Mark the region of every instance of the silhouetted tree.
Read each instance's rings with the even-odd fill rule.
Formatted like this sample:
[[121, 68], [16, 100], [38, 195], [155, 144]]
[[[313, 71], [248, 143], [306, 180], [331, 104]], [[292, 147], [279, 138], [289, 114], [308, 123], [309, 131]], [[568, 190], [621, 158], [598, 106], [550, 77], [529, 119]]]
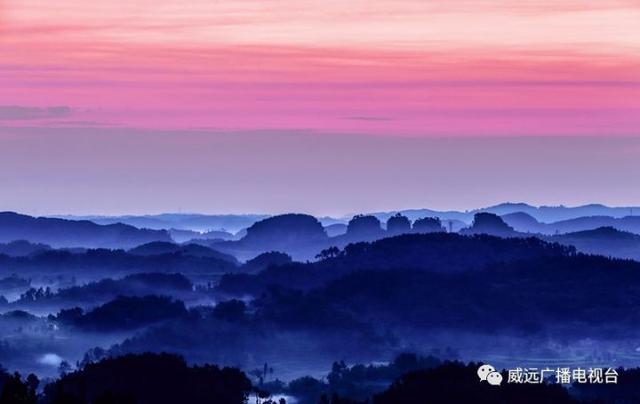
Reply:
[[50, 316], [51, 320], [64, 324], [91, 330], [119, 330], [135, 328], [163, 320], [185, 318], [188, 314], [183, 302], [164, 296], [157, 296], [152, 295], [141, 297], [132, 297], [120, 296], [109, 302], [97, 307], [86, 313], [78, 308], [66, 310], [61, 310], [57, 316]]
[[300, 399], [304, 402], [314, 403], [318, 401], [327, 387], [323, 382], [314, 378], [309, 376], [304, 377], [293, 380], [289, 383], [288, 390], [290, 394]]
[[16, 372], [12, 375], [5, 376], [2, 385], [0, 395], [0, 404], [37, 404], [36, 387], [32, 389], [33, 379], [31, 377], [31, 383], [22, 381], [20, 374]]
[[[472, 403], [483, 404], [506, 403], [536, 404], [540, 403], [571, 404], [576, 402], [560, 384], [522, 384], [504, 383], [499, 386], [492, 386], [478, 379], [477, 370], [479, 364], [473, 363], [466, 365], [454, 361], [432, 369], [412, 372], [404, 375], [392, 384], [385, 392], [373, 396], [373, 404], [386, 404], [409, 403], [423, 404], [440, 403]], [[504, 380], [507, 380], [504, 373]]]
[[95, 347], [91, 349], [84, 353], [83, 359], [79, 363], [77, 367], [82, 368], [87, 365], [98, 361], [102, 359], [106, 356], [107, 352], [104, 348], [99, 347]]
[[30, 392], [35, 396], [36, 394], [37, 389], [40, 383], [40, 381], [36, 375], [32, 373], [27, 376], [27, 377], [25, 382]]
[[626, 404], [636, 403], [640, 402], [640, 368], [635, 368], [631, 369], [617, 369], [618, 375], [617, 384], [579, 383], [572, 383], [572, 391], [574, 396], [587, 402]]
[[252, 389], [251, 382], [240, 370], [228, 368], [220, 368], [208, 365], [189, 367], [183, 359], [175, 355], [163, 354], [140, 354], [107, 359], [86, 365], [85, 368], [66, 375], [45, 387], [44, 396], [45, 403], [60, 404], [130, 403], [141, 404], [175, 404], [179, 403], [200, 404], [244, 404]]
[[326, 249], [323, 249], [320, 253], [316, 255], [316, 258], [320, 260], [325, 260], [339, 257], [341, 254], [341, 250], [337, 247], [333, 246]]
[[61, 377], [64, 376], [72, 370], [72, 368], [68, 361], [63, 360], [59, 365], [58, 367], [58, 371]]

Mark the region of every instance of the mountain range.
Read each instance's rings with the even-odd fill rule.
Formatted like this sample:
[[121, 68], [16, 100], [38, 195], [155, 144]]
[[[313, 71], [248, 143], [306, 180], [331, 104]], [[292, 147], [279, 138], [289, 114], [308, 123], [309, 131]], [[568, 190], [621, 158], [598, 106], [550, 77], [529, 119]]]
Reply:
[[130, 248], [154, 241], [172, 241], [167, 230], [159, 230], [141, 229], [130, 225], [119, 223], [104, 225], [100, 225], [87, 220], [70, 220], [42, 217], [35, 217], [9, 212], [0, 212], [0, 243], [12, 242], [18, 240], [27, 240], [32, 243], [39, 243], [46, 244], [54, 248], [71, 247], [106, 248]]
[[[438, 231], [451, 231], [463, 234], [488, 234], [503, 237], [534, 237], [576, 246], [580, 251], [626, 258], [640, 259], [640, 253], [636, 253], [635, 246], [640, 243], [636, 238], [622, 240], [619, 236], [624, 233], [640, 235], [640, 216], [584, 216], [568, 218], [579, 214], [604, 213], [619, 215], [633, 212], [633, 208], [612, 208], [601, 205], [587, 205], [580, 207], [533, 207], [529, 205], [508, 203], [467, 212], [439, 212], [426, 209], [402, 211], [398, 213], [383, 212], [372, 215], [357, 215], [344, 223], [323, 224], [328, 218], [317, 218], [305, 214], [224, 216], [188, 215], [182, 218], [176, 214], [158, 215], [169, 220], [167, 230], [148, 229], [122, 223], [100, 224], [89, 221], [27, 216], [11, 212], [0, 213], [0, 243], [9, 243], [1, 246], [0, 252], [9, 255], [29, 255], [31, 249], [41, 250], [47, 248], [94, 248], [129, 249], [146, 244], [146, 248], [175, 250], [178, 246], [170, 243], [178, 242], [193, 252], [200, 245], [235, 257], [243, 261], [271, 251], [281, 251], [298, 260], [313, 259], [321, 250], [333, 246], [342, 248], [350, 243], [374, 240], [399, 234]], [[204, 220], [219, 220], [223, 217], [238, 224], [245, 224], [256, 221], [234, 235], [228, 232], [216, 231], [201, 232], [193, 230], [177, 229], [173, 226], [200, 218]], [[418, 230], [418, 224], [427, 225], [431, 220], [435, 226], [433, 230]], [[15, 243], [19, 240], [26, 240], [39, 246]], [[546, 222], [541, 219], [566, 218], [553, 222]], [[137, 217], [146, 221], [151, 217]], [[577, 237], [572, 234], [586, 232]]]
[[250, 226], [254, 223], [269, 216], [270, 215], [258, 214], [216, 215], [172, 213], [165, 213], [154, 215], [134, 215], [112, 216], [89, 215], [85, 216], [63, 215], [53, 216], [51, 217], [72, 220], [88, 220], [101, 225], [120, 223], [126, 224], [140, 228], [159, 230], [165, 229], [190, 230], [203, 233], [212, 230], [221, 230], [235, 233]]
[[[411, 209], [392, 211], [384, 211], [369, 213], [384, 222], [390, 217], [398, 213], [408, 217], [411, 221], [425, 217], [437, 217], [444, 221], [452, 221], [453, 230], [457, 231], [471, 223], [476, 213], [484, 212], [493, 213], [501, 216], [519, 213], [524, 213], [541, 223], [550, 223], [588, 217], [599, 217], [622, 218], [636, 214], [640, 217], [640, 207], [611, 207], [600, 204], [590, 204], [571, 207], [562, 205], [556, 206], [535, 206], [525, 203], [517, 203], [507, 202], [487, 207], [462, 211], [453, 210]], [[249, 227], [256, 222], [274, 215], [264, 214], [201, 214], [166, 213], [154, 215], [137, 215], [109, 216], [91, 215], [85, 216], [59, 215], [50, 217], [73, 220], [88, 220], [98, 224], [109, 224], [122, 223], [137, 227], [159, 230], [163, 229], [188, 230], [202, 233], [214, 230], [222, 230], [227, 232], [236, 233]], [[347, 215], [338, 217], [322, 216], [317, 219], [325, 226], [330, 226], [336, 224], [346, 224], [353, 215]]]

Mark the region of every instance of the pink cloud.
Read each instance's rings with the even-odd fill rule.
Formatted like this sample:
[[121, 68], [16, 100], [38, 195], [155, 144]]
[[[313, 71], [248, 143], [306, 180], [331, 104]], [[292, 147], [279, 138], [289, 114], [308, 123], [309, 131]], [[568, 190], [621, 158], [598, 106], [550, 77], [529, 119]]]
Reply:
[[311, 1], [304, 7], [295, 2], [218, 1], [167, 2], [162, 8], [154, 2], [112, 2], [98, 5], [72, 0], [61, 1], [55, 11], [30, 0], [4, 2], [5, 18], [0, 21], [0, 88], [0, 104], [45, 108], [58, 104], [74, 108], [74, 120], [143, 128], [209, 128], [230, 130], [281, 129], [412, 135], [571, 135], [636, 134], [640, 104], [640, 41], [628, 19], [640, 12], [640, 3], [633, 1], [598, 2], [492, 1], [481, 7], [472, 1], [374, 1], [366, 7], [331, 1]]

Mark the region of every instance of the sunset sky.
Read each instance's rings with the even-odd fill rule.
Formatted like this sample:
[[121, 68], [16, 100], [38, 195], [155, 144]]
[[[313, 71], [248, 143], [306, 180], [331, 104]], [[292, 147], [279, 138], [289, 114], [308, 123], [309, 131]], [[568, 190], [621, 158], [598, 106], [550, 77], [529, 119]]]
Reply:
[[[96, 2], [81, 0], [0, 0], [0, 208], [37, 213], [133, 213], [184, 210], [214, 212], [275, 212], [293, 210], [335, 214], [366, 210], [414, 207], [470, 208], [507, 199], [549, 204], [599, 202], [640, 205], [640, 191], [627, 186], [626, 174], [640, 173], [640, 37], [640, 1], [543, 0], [116, 0]], [[503, 151], [499, 156], [461, 160], [456, 157], [486, 150], [489, 145]], [[407, 166], [402, 149], [428, 157]], [[544, 166], [547, 153], [557, 157], [556, 170], [550, 173]], [[601, 173], [589, 183], [577, 166]], [[292, 161], [290, 153], [316, 154], [311, 160]], [[527, 155], [532, 142], [541, 146], [537, 156]], [[478, 181], [487, 181], [487, 187], [467, 193]], [[212, 151], [211, 160], [201, 162], [203, 150]], [[331, 150], [350, 162], [332, 161]], [[351, 178], [356, 184], [340, 183], [340, 178]], [[380, 191], [391, 186], [393, 196]]]

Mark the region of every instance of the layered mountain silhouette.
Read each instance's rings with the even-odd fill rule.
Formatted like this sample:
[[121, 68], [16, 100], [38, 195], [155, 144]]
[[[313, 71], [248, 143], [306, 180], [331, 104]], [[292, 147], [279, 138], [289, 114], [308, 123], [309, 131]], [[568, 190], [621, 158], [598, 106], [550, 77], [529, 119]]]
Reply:
[[306, 264], [294, 263], [270, 267], [263, 271], [251, 276], [244, 274], [226, 274], [221, 280], [218, 288], [222, 291], [241, 295], [248, 294], [258, 294], [272, 286], [304, 289], [315, 287], [350, 273], [362, 270], [402, 270], [409, 269], [440, 273], [454, 273], [480, 270], [488, 266], [511, 261], [537, 258], [570, 256], [575, 254], [575, 248], [554, 243], [549, 243], [533, 237], [525, 238], [502, 238], [486, 235], [463, 236], [463, 235], [439, 232], [428, 234], [408, 234], [366, 242], [349, 244], [342, 250], [336, 248], [336, 252], [323, 251], [318, 262]]
[[192, 293], [193, 285], [183, 274], [144, 273], [131, 275], [118, 279], [105, 279], [87, 284], [58, 289], [55, 293], [49, 289], [32, 287], [21, 294], [19, 299], [6, 305], [11, 308], [28, 309], [40, 308], [49, 310], [73, 307], [93, 307], [107, 302], [121, 296], [134, 297], [142, 297], [155, 294], [171, 296], [179, 296], [183, 299]]
[[294, 244], [304, 244], [317, 242], [326, 240], [327, 236], [323, 227], [319, 221], [313, 216], [301, 214], [286, 214], [264, 219], [254, 224], [248, 228], [246, 236], [241, 239], [241, 243], [252, 245], [259, 244], [263, 246], [270, 246], [276, 249], [280, 246], [284, 246]]
[[610, 207], [600, 204], [591, 204], [573, 207], [562, 206], [541, 206], [537, 207], [522, 203], [504, 203], [490, 207], [473, 211], [470, 213], [487, 212], [502, 215], [519, 212], [526, 213], [542, 222], [551, 222], [574, 219], [582, 217], [595, 216], [607, 216], [619, 218], [632, 215], [634, 210], [640, 213], [640, 208], [636, 207]]
[[461, 234], [484, 234], [502, 237], [516, 237], [524, 235], [517, 232], [510, 226], [499, 216], [495, 214], [484, 212], [475, 214], [473, 222], [471, 226], [460, 231]]
[[256, 222], [246, 230], [246, 234], [239, 241], [226, 241], [210, 244], [215, 248], [234, 255], [242, 259], [250, 259], [266, 252], [277, 251], [285, 252], [300, 259], [314, 256], [329, 239], [323, 226], [315, 217], [303, 214], [285, 214], [272, 217]]
[[333, 237], [345, 234], [347, 231], [347, 225], [342, 223], [336, 223], [324, 227], [327, 234], [329, 237]]
[[181, 245], [168, 242], [153, 242], [138, 246], [129, 250], [129, 254], [143, 256], [155, 256], [159, 255], [172, 254], [196, 257], [213, 258], [229, 262], [235, 265], [238, 264], [238, 260], [232, 255], [222, 253], [211, 248], [197, 244], [185, 244]]
[[[592, 229], [549, 236], [539, 231], [533, 231], [542, 227], [555, 225], [553, 224], [542, 224], [530, 216], [524, 213], [517, 213], [506, 215], [501, 217], [494, 214], [486, 213], [476, 213], [473, 225], [460, 231], [460, 234], [486, 234], [501, 237], [536, 237], [540, 239], [575, 247], [580, 252], [614, 257], [640, 260], [640, 235], [629, 232], [622, 231], [610, 226], [600, 227]], [[580, 220], [584, 219], [599, 219], [595, 218], [588, 218], [574, 219], [558, 223], [567, 224], [565, 223], [580, 221], [582, 225], [589, 223], [593, 226], [597, 224], [599, 220]], [[508, 225], [507, 221], [517, 224], [521, 230], [526, 223], [528, 229], [527, 233], [519, 231]], [[627, 219], [606, 218], [616, 221]]]
[[221, 231], [215, 230], [204, 232], [199, 232], [191, 230], [175, 229], [169, 229], [169, 233], [171, 237], [175, 242], [182, 243], [194, 240], [231, 240], [235, 239], [235, 235], [231, 233], [225, 231]]
[[523, 212], [517, 212], [501, 216], [504, 221], [518, 231], [545, 234], [560, 234], [588, 230], [592, 230], [601, 227], [611, 227], [620, 230], [640, 234], [640, 216], [626, 216], [617, 218], [609, 216], [588, 216], [571, 219], [548, 223], [543, 223], [537, 220], [532, 216]]
[[233, 271], [238, 268], [235, 258], [209, 249], [201, 250], [197, 247], [189, 246], [185, 248], [179, 247], [176, 251], [156, 248], [155, 244], [143, 246], [137, 253], [130, 253], [124, 250], [90, 249], [83, 251], [50, 250], [30, 255], [26, 257], [12, 257], [5, 255], [0, 255], [0, 274], [7, 276], [13, 273], [46, 276], [75, 276], [92, 279], [103, 276], [118, 276], [144, 272], [158, 272], [173, 273], [178, 272], [191, 275], [213, 276], [225, 272]]
[[187, 316], [187, 311], [183, 302], [174, 300], [168, 297], [151, 295], [140, 297], [127, 297], [121, 296], [87, 312], [79, 308], [62, 310], [55, 316], [51, 316], [51, 320], [60, 324], [88, 330], [113, 331], [123, 330], [140, 327], [169, 319], [183, 318]]
[[[401, 213], [390, 215], [384, 224], [376, 215], [356, 215], [346, 224], [333, 224], [324, 228], [319, 218], [303, 214], [287, 214], [269, 217], [258, 221], [246, 229], [238, 240], [209, 239], [199, 238], [180, 244], [173, 242], [168, 231], [140, 229], [124, 224], [100, 225], [87, 221], [77, 221], [34, 217], [7, 212], [0, 214], [0, 250], [0, 254], [12, 256], [28, 256], [46, 252], [53, 248], [83, 247], [66, 252], [80, 255], [93, 248], [125, 248], [133, 256], [151, 256], [172, 255], [174, 260], [178, 257], [209, 258], [227, 261], [236, 267], [240, 261], [250, 260], [264, 253], [279, 252], [299, 261], [312, 260], [322, 251], [332, 246], [343, 248], [349, 244], [412, 233], [445, 232], [449, 230], [449, 221], [444, 222], [438, 217], [421, 217], [414, 220]], [[458, 230], [463, 235], [486, 234], [501, 237], [535, 237], [574, 246], [581, 252], [603, 254], [621, 258], [638, 258], [639, 254], [635, 252], [636, 239], [625, 239], [613, 231], [605, 232], [601, 230], [581, 236], [569, 234], [606, 227], [630, 233], [640, 230], [640, 216], [613, 217], [592, 216], [547, 223], [542, 222], [525, 212], [508, 213], [502, 216], [487, 212], [476, 212], [470, 225]], [[203, 233], [173, 229], [171, 234], [180, 234], [181, 240], [193, 235], [200, 237], [230, 235], [224, 232]], [[527, 204], [503, 204], [493, 209], [500, 212], [521, 208], [531, 211]], [[44, 255], [32, 262], [53, 262], [58, 251], [49, 256]], [[601, 205], [588, 205], [587, 210], [602, 210]], [[559, 208], [561, 211], [578, 208]]]
[[549, 237], [548, 240], [568, 245], [575, 246], [578, 250], [586, 253], [632, 259], [636, 260], [640, 260], [640, 235], [635, 234], [618, 230], [612, 227], [602, 227], [596, 229], [570, 233]]
[[285, 253], [297, 260], [303, 260], [313, 259], [322, 250], [330, 246], [343, 247], [353, 242], [371, 241], [403, 234], [414, 233], [421, 233], [444, 232], [444, 227], [438, 218], [420, 218], [414, 223], [405, 216], [397, 213], [388, 219], [384, 226], [376, 216], [370, 215], [356, 215], [346, 225], [334, 224], [324, 228], [319, 220], [312, 216], [301, 214], [285, 214], [271, 217], [258, 222], [247, 229], [246, 235], [237, 241], [215, 242], [209, 242], [205, 244], [219, 250], [230, 253], [242, 259], [250, 259], [260, 254], [273, 251], [277, 251]]
[[226, 231], [235, 232], [250, 226], [254, 223], [269, 216], [267, 215], [255, 215], [251, 214], [241, 215], [214, 215], [198, 214], [166, 213], [165, 214], [151, 215], [101, 216], [58, 216], [58, 218], [73, 220], [89, 220], [98, 224], [109, 224], [122, 223], [141, 228], [146, 228], [159, 230], [166, 229], [172, 229], [189, 230], [197, 232], [207, 232], [213, 229], [216, 230], [226, 229]]
[[[573, 207], [563, 206], [534, 206], [524, 203], [517, 203], [507, 202], [487, 207], [465, 211], [422, 209], [410, 209], [387, 212], [375, 212], [370, 214], [377, 217], [381, 222], [385, 222], [391, 217], [399, 213], [412, 221], [425, 217], [437, 217], [444, 221], [453, 221], [457, 231], [461, 227], [460, 223], [470, 223], [476, 213], [485, 212], [496, 214], [502, 216], [520, 212], [525, 213], [543, 223], [548, 223], [592, 216], [606, 216], [614, 218], [620, 218], [640, 213], [640, 207], [611, 207], [600, 204], [591, 204]], [[119, 223], [128, 224], [140, 228], [159, 229], [189, 230], [200, 233], [213, 230], [234, 233], [249, 227], [253, 224], [271, 216], [262, 214], [215, 215], [199, 214], [166, 213], [157, 215], [97, 216], [55, 216], [59, 218], [74, 220], [89, 220], [98, 224], [112, 224]], [[318, 220], [325, 226], [336, 224], [346, 224], [352, 216], [346, 217], [319, 217]]]
[[243, 265], [243, 269], [250, 272], [258, 272], [266, 269], [272, 266], [278, 266], [288, 264], [292, 262], [292, 258], [288, 255], [284, 253], [280, 252], [273, 251], [269, 252], [263, 253], [254, 258], [249, 260]]
[[27, 240], [32, 243], [44, 243], [56, 248], [65, 247], [120, 248], [129, 248], [153, 241], [172, 241], [168, 233], [163, 230], [155, 230], [141, 229], [120, 223], [107, 225], [99, 225], [90, 221], [77, 221], [51, 218], [35, 217], [9, 212], [1, 212], [0, 217], [0, 242], [10, 242], [18, 240]]
[[599, 204], [591, 204], [573, 207], [561, 206], [534, 206], [524, 203], [513, 203], [509, 202], [483, 208], [466, 211], [442, 211], [427, 209], [417, 209], [403, 210], [395, 212], [377, 212], [372, 214], [384, 222], [390, 217], [397, 213], [407, 216], [411, 220], [415, 220], [421, 217], [437, 217], [443, 220], [450, 220], [468, 223], [472, 221], [475, 214], [484, 212], [491, 213], [501, 216], [517, 213], [524, 213], [543, 223], [548, 223], [591, 216], [608, 216], [614, 218], [622, 218], [626, 216], [633, 216], [634, 212], [640, 215], [640, 207], [610, 207]]
[[[434, 214], [413, 218], [395, 211], [383, 220], [375, 215], [357, 215], [347, 222], [328, 225], [313, 216], [298, 214], [274, 215], [251, 224], [240, 239], [176, 243], [163, 232], [167, 239], [145, 241], [120, 249], [94, 248], [70, 249], [26, 237], [0, 245], [0, 283], [7, 298], [0, 299], [0, 328], [10, 337], [0, 344], [0, 353], [9, 369], [24, 369], [25, 358], [32, 362], [51, 352], [79, 367], [73, 373], [60, 364], [63, 376], [42, 394], [60, 401], [83, 394], [97, 402], [144, 402], [143, 395], [116, 397], [109, 394], [128, 394], [158, 380], [135, 379], [141, 368], [130, 358], [117, 365], [114, 357], [133, 352], [174, 352], [185, 356], [187, 363], [216, 363], [242, 366], [261, 388], [287, 393], [315, 391], [344, 395], [353, 377], [366, 378], [379, 392], [345, 397], [362, 400], [372, 397], [381, 402], [402, 402], [424, 396], [424, 382], [432, 390], [454, 375], [472, 388], [458, 397], [470, 398], [484, 387], [476, 381], [475, 366], [457, 365], [408, 377], [390, 388], [379, 381], [380, 370], [335, 364], [326, 380], [300, 379], [287, 388], [270, 375], [271, 369], [299, 369], [312, 362], [314, 370], [339, 357], [351, 364], [384, 361], [405, 348], [450, 343], [466, 355], [514, 355], [558, 359], [558, 352], [573, 344], [592, 359], [612, 346], [626, 351], [624, 355], [604, 357], [624, 360], [633, 354], [638, 336], [640, 263], [611, 257], [638, 258], [640, 236], [610, 226], [560, 234], [548, 233], [548, 226], [585, 219], [599, 224], [593, 217], [545, 223], [521, 211], [508, 213], [475, 212], [460, 234], [449, 231], [449, 221]], [[87, 223], [57, 220], [68, 231], [49, 235], [80, 239]], [[95, 367], [81, 357], [97, 347], [104, 352], [102, 365]], [[489, 347], [479, 342], [500, 335], [500, 343]], [[202, 232], [179, 230], [180, 237], [201, 236]], [[184, 363], [176, 362], [181, 374], [194, 375]], [[93, 224], [89, 229], [100, 231], [112, 227]], [[587, 347], [578, 344], [586, 337], [595, 342]], [[632, 222], [634, 216], [607, 219]], [[503, 205], [504, 211], [527, 207]], [[165, 362], [147, 358], [154, 367]], [[10, 296], [4, 291], [18, 288], [19, 292]], [[162, 396], [153, 396], [150, 402], [161, 402]], [[215, 394], [202, 402], [217, 401]], [[92, 279], [74, 279], [86, 275]]]
[[2, 254], [14, 257], [21, 256], [29, 256], [29, 255], [49, 250], [52, 248], [48, 245], [44, 244], [37, 244], [24, 240], [17, 240], [4, 244], [0, 244], [0, 254]]

